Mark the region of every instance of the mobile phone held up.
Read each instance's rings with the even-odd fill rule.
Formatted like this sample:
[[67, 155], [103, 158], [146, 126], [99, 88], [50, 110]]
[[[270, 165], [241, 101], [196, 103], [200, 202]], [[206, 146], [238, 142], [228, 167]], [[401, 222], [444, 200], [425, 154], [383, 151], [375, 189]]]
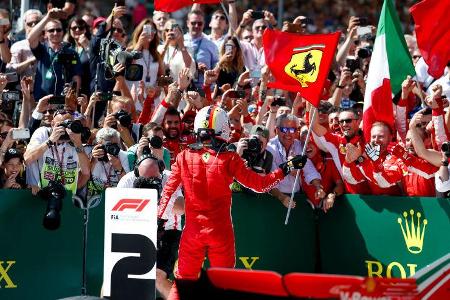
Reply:
[[48, 101], [49, 104], [62, 105], [66, 104], [65, 103], [65, 96], [52, 96]]
[[251, 18], [255, 20], [262, 19], [264, 18], [264, 11], [252, 11], [251, 14]]
[[235, 90], [228, 92], [227, 96], [234, 99], [241, 99], [245, 98], [246, 94], [245, 95], [245, 91], [240, 91], [242, 90], [238, 91]]
[[28, 128], [13, 128], [12, 131], [12, 139], [15, 140], [26, 140], [30, 138], [30, 132]]

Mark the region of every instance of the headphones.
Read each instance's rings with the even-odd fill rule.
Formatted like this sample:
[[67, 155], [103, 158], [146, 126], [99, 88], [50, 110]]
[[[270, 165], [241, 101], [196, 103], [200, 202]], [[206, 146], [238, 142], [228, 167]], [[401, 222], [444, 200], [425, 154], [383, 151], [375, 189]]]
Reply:
[[160, 174], [162, 174], [165, 169], [165, 165], [163, 161], [158, 159], [154, 155], [150, 154], [144, 154], [138, 159], [135, 165], [134, 171], [134, 175], [137, 177], [140, 177], [138, 166], [145, 160], [147, 159], [151, 159], [155, 160], [158, 164], [158, 166]]

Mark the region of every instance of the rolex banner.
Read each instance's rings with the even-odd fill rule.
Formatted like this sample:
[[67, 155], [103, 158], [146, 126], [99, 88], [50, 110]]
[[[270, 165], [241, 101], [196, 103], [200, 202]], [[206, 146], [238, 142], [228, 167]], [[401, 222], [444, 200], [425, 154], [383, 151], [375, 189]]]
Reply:
[[403, 197], [394, 197], [347, 195], [345, 201], [336, 200], [336, 206], [326, 214], [322, 215], [320, 221], [320, 249], [322, 269], [323, 273], [348, 274], [355, 274], [372, 277], [399, 277], [404, 278], [412, 276], [417, 271], [450, 252], [450, 202], [446, 199]]
[[303, 97], [317, 108], [323, 90], [325, 81], [328, 75], [335, 53], [340, 34], [339, 32], [328, 34], [302, 35], [295, 33], [290, 33], [267, 29], [264, 33], [263, 39], [265, 58], [266, 62], [276, 80], [268, 84], [269, 87], [296, 92], [300, 92]]
[[155, 10], [167, 12], [173, 12], [178, 10], [184, 7], [193, 5], [194, 4], [215, 4], [220, 3], [220, 0], [155, 0], [154, 2]]

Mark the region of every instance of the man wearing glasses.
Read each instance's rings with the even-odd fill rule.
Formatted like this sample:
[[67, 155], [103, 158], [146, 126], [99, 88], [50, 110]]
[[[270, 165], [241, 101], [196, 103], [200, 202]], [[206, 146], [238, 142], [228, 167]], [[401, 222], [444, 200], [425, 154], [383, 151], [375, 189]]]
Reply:
[[[223, 10], [216, 10], [213, 14], [209, 25], [211, 29], [211, 34], [207, 36], [210, 40], [214, 42], [218, 49], [221, 49], [223, 43], [226, 38], [230, 35], [232, 35], [237, 26], [237, 11], [235, 1], [229, 1], [229, 15], [231, 24], [229, 24], [225, 14]], [[226, 32], [227, 24], [228, 26], [228, 32]]]
[[253, 38], [250, 42], [243, 40], [241, 42], [241, 46], [244, 58], [244, 62], [247, 69], [251, 72], [250, 77], [260, 77], [261, 69], [265, 65], [265, 61], [263, 45], [263, 35], [264, 31], [267, 27], [271, 28], [277, 24], [273, 14], [268, 11], [263, 11], [264, 15], [264, 18], [255, 20], [252, 18], [254, 12], [253, 10], [249, 10], [243, 14], [243, 18], [240, 24], [237, 33], [239, 37], [241, 35], [241, 31], [249, 25], [254, 20], [252, 27]]
[[[79, 88], [81, 81], [81, 65], [78, 55], [75, 50], [63, 42], [63, 36], [64, 34], [61, 21], [57, 19], [62, 15], [61, 9], [53, 8], [44, 16], [41, 21], [32, 28], [27, 39], [33, 54], [36, 58], [37, 62], [37, 69], [34, 86], [34, 94], [36, 100], [48, 94], [59, 95], [63, 92], [64, 84], [75, 81]], [[40, 42], [42, 31], [45, 31], [46, 42], [42, 43]]]
[[349, 144], [363, 147], [365, 143], [362, 132], [359, 128], [360, 120], [357, 112], [352, 109], [343, 109], [339, 114], [338, 118], [339, 118], [340, 133], [333, 133], [319, 123], [316, 117], [311, 124], [312, 128], [312, 133], [315, 141], [319, 148], [330, 153], [336, 166], [344, 180], [347, 193], [358, 194], [370, 194], [367, 184], [364, 184], [364, 181], [357, 180], [350, 169], [345, 164], [345, 157], [348, 150]]
[[46, 187], [51, 180], [59, 182], [64, 185], [67, 191], [71, 191], [73, 195], [76, 193], [78, 182], [90, 177], [89, 159], [84, 150], [81, 139], [81, 133], [76, 134], [69, 129], [61, 125], [68, 121], [72, 121], [73, 117], [69, 112], [62, 110], [54, 112], [51, 128], [45, 127], [38, 128], [31, 137], [30, 142], [24, 155], [25, 162], [33, 174], [27, 174], [28, 183], [31, 185], [38, 183], [40, 188]]
[[42, 18], [42, 13], [38, 10], [34, 9], [30, 9], [25, 12], [23, 18], [26, 38], [13, 44], [11, 47], [11, 60], [7, 67], [22, 76], [30, 76], [34, 77], [36, 70], [36, 59], [31, 50], [30, 45], [27, 39], [32, 29], [35, 25], [39, 23]]
[[[276, 169], [281, 164], [287, 161], [292, 157], [302, 154], [303, 145], [298, 139], [298, 129], [299, 121], [296, 116], [288, 114], [283, 114], [276, 118], [276, 137], [272, 138], [267, 145], [267, 150], [273, 155], [272, 171]], [[289, 174], [274, 188], [270, 192], [271, 195], [275, 197], [284, 205], [288, 207], [290, 199], [290, 195], [293, 189], [297, 172], [295, 171]], [[325, 197], [325, 193], [321, 185], [321, 177], [312, 163], [308, 159], [303, 170], [305, 178], [308, 184], [313, 185], [316, 189], [315, 197], [321, 199]], [[297, 194], [300, 190], [301, 183], [299, 182], [293, 191]], [[295, 207], [295, 203], [293, 203], [293, 207]]]
[[185, 45], [196, 63], [197, 67], [198, 75], [196, 79], [194, 79], [194, 83], [197, 88], [202, 88], [204, 80], [204, 73], [206, 70], [210, 70], [215, 67], [219, 59], [219, 54], [218, 49], [214, 42], [210, 41], [203, 32], [204, 28], [204, 15], [202, 11], [194, 10], [188, 14], [187, 22], [188, 32], [184, 35]]

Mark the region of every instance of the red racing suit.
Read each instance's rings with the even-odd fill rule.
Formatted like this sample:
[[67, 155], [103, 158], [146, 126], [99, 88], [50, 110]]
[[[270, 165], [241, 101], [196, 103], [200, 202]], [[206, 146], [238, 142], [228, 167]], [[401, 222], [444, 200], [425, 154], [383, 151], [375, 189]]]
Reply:
[[264, 176], [256, 173], [247, 168], [244, 162], [236, 152], [224, 152], [218, 153], [208, 148], [203, 148], [196, 150], [188, 148], [180, 153], [172, 166], [171, 175], [164, 188], [160, 202], [158, 214], [159, 219], [163, 214], [170, 198], [180, 184], [183, 186], [185, 197], [185, 225], [180, 242], [178, 266], [175, 274], [175, 278], [197, 280], [200, 273], [204, 258], [207, 252], [211, 267], [234, 267], [235, 261], [234, 234], [231, 216], [231, 191], [229, 186], [235, 179], [242, 184], [258, 192], [264, 192], [268, 191], [280, 182], [284, 177], [283, 171], [278, 169]]

